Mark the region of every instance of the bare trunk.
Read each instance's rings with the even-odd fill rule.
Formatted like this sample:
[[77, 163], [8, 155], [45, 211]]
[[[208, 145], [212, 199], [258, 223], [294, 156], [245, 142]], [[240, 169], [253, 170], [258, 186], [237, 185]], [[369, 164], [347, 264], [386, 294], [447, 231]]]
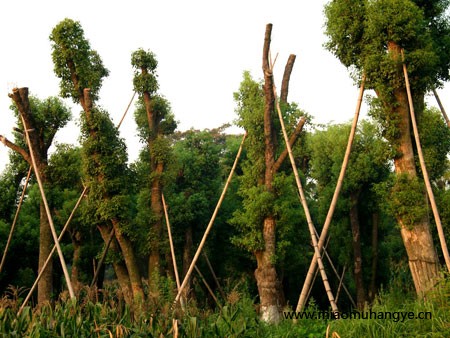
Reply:
[[280, 291], [281, 287], [274, 264], [272, 263], [275, 253], [275, 229], [276, 225], [273, 217], [267, 217], [264, 221], [263, 233], [265, 246], [263, 251], [256, 252], [257, 268], [255, 272], [255, 277], [257, 282], [259, 298], [260, 298], [260, 314], [263, 321], [271, 323], [276, 323], [281, 319], [280, 312], [281, 306], [284, 305], [280, 303], [281, 299]]
[[[39, 272], [41, 270], [52, 250], [53, 242], [51, 231], [48, 219], [42, 199], [40, 205], [40, 226], [39, 249]], [[53, 291], [53, 262], [54, 261], [50, 260], [38, 284], [38, 304], [42, 304], [47, 302], [51, 300], [52, 295]]]
[[378, 255], [378, 236], [379, 218], [379, 214], [375, 212], [372, 216], [372, 243], [371, 247], [372, 255], [371, 278], [368, 297], [371, 302], [374, 300], [376, 293], [376, 279], [377, 275]]
[[131, 241], [123, 234], [120, 229], [119, 223], [115, 218], [111, 221], [114, 228], [114, 233], [123, 255], [128, 273], [129, 278], [131, 286], [131, 290], [133, 295], [134, 300], [141, 301], [144, 299], [144, 294], [142, 284], [141, 275], [139, 269], [138, 263], [135, 255], [133, 249]]
[[[410, 268], [417, 294], [422, 297], [434, 284], [438, 276], [438, 262], [429, 225], [428, 218], [417, 222], [411, 227], [407, 227], [403, 219], [399, 216], [397, 219], [400, 225], [402, 238], [407, 252]], [[399, 135], [397, 152], [399, 155], [394, 159], [395, 171], [397, 175], [407, 174], [409, 178], [413, 178], [417, 177], [415, 165], [414, 154], [411, 136], [410, 116], [409, 111], [407, 94], [405, 88], [394, 89], [394, 95], [396, 104], [392, 111], [399, 121], [397, 125]], [[400, 60], [400, 48], [396, 43], [390, 42], [388, 47], [394, 58]], [[424, 195], [424, 205], [426, 202]]]
[[363, 278], [362, 262], [361, 241], [360, 225], [358, 211], [358, 197], [359, 193], [352, 193], [351, 196], [350, 221], [352, 232], [352, 241], [354, 261], [354, 274], [356, 290], [357, 300], [357, 306], [358, 310], [363, 310], [366, 302], [367, 301]]
[[73, 231], [75, 232], [71, 234], [73, 249], [72, 269], [71, 270], [71, 280], [74, 288], [77, 292], [80, 288], [81, 284], [79, 278], [80, 278], [79, 271], [79, 267], [81, 256], [81, 233], [78, 231]]
[[[127, 268], [123, 261], [118, 261], [120, 260], [115, 259], [113, 263], [113, 267], [119, 284], [126, 303], [128, 304], [132, 304], [132, 290], [129, 276]], [[103, 225], [98, 227], [101, 235], [105, 243], [108, 243], [109, 238], [111, 229], [108, 229], [108, 227]], [[109, 250], [116, 255], [120, 255], [120, 249], [117, 242], [114, 238], [110, 244]]]

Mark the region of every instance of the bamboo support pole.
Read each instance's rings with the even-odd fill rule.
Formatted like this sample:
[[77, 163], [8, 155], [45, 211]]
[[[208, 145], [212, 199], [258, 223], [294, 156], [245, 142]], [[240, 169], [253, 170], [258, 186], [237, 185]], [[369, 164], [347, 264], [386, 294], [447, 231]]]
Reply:
[[447, 115], [443, 105], [437, 93], [436, 89], [433, 88], [432, 90], [439, 107], [444, 118], [446, 122], [448, 127], [450, 127], [450, 121], [448, 115]]
[[[314, 277], [312, 282], [311, 285], [310, 289], [308, 291], [307, 298], [308, 300], [312, 291], [313, 285], [314, 285], [316, 280], [319, 273], [319, 269], [316, 268], [315, 272], [314, 273]], [[323, 260], [324, 255], [325, 256], [327, 245], [328, 247], [329, 242], [331, 237], [329, 237], [328, 236], [327, 241], [324, 246], [323, 252], [321, 257], [322, 257]], [[317, 234], [316, 235], [317, 237]]]
[[[164, 196], [164, 194], [161, 194], [162, 201], [165, 217], [168, 234], [171, 253], [172, 258], [173, 268], [175, 276], [177, 288], [177, 292], [179, 292], [180, 288], [180, 281], [179, 276], [176, 259], [172, 236], [170, 223], [168, 213], [166, 202]], [[185, 308], [183, 297], [180, 297], [180, 301], [182, 309], [184, 310]]]
[[221, 286], [213, 268], [206, 253], [207, 252], [203, 252], [203, 255], [210, 271], [216, 284], [219, 291], [219, 292], [225, 301], [226, 297], [226, 296]]
[[133, 101], [136, 94], [136, 90], [133, 94], [131, 99], [121, 119], [117, 126], [117, 129], [119, 129], [123, 121], [126, 116], [129, 109]]
[[[318, 246], [319, 251], [321, 250], [325, 242], [326, 238], [337, 203], [338, 198], [343, 184], [343, 181], [348, 164], [352, 146], [355, 134], [363, 97], [365, 80], [365, 75], [363, 75], [360, 88], [354, 117], [345, 154], [336, 186], [323, 228], [319, 239]], [[321, 256], [315, 254], [310, 265], [299, 299], [296, 310], [298, 312], [302, 311], [306, 302], [306, 296], [310, 287], [311, 281], [312, 281], [317, 263], [317, 258]]]
[[292, 149], [289, 143], [289, 138], [287, 134], [282, 114], [279, 101], [277, 98], [277, 93], [276, 88], [274, 83], [273, 88], [274, 96], [276, 104], [276, 108], [280, 122], [284, 139], [294, 174], [299, 194], [300, 200], [304, 210], [315, 254], [317, 257], [320, 272], [321, 276], [333, 313], [338, 313], [338, 308], [335, 301], [329, 282], [322, 259], [321, 254], [319, 249], [314, 225], [310, 214], [309, 209], [299, 176], [294, 157], [292, 151]]
[[28, 171], [24, 186], [21, 195], [16, 211], [6, 244], [0, 264], [0, 273], [2, 272], [6, 258], [7, 253], [12, 240], [12, 238], [16, 225], [21, 208], [25, 194], [29, 181], [31, 175], [32, 167], [30, 167]]
[[196, 265], [194, 267], [196, 271], [199, 275], [202, 280], [202, 281], [210, 294], [214, 300], [215, 302], [219, 307], [220, 308], [222, 308], [217, 298], [209, 285], [206, 281], [206, 280], [201, 272]]
[[[339, 274], [331, 258], [326, 249], [328, 245], [330, 238], [330, 236], [328, 236], [325, 244], [323, 248], [324, 252], [323, 253], [327, 258], [328, 262], [329, 262], [332, 269], [335, 275], [335, 276], [339, 278]], [[355, 309], [357, 307], [355, 302], [348, 289], [344, 283], [342, 286], [348, 297]], [[307, 296], [306, 299], [310, 299], [309, 298], [310, 291], [309, 291]], [[319, 237], [319, 236], [316, 230], [316, 236]], [[314, 282], [311, 284], [311, 288], [314, 283]]]
[[450, 272], [450, 257], [440, 217], [437, 206], [432, 189], [430, 181], [423, 154], [419, 135], [415, 115], [410, 86], [406, 64], [404, 62], [404, 53], [402, 49], [403, 71], [405, 79], [407, 93], [409, 104], [410, 115], [415, 139], [417, 151], [419, 156], [419, 160], [423, 176], [425, 183], [428, 196], [432, 209], [437, 229], [442, 251], [448, 271]]
[[72, 285], [67, 267], [62, 251], [55, 228], [53, 221], [48, 203], [46, 197], [42, 181], [40, 176], [39, 169], [37, 166], [32, 145], [30, 140], [29, 131], [24, 118], [21, 116], [26, 138], [29, 148], [30, 155], [32, 162], [35, 174], [36, 179], [38, 184], [44, 206], [48, 219], [51, 231], [53, 237], [60, 261], [63, 272], [67, 285], [70, 297], [75, 300], [75, 294]]
[[[17, 316], [21, 313], [31, 297], [41, 278], [43, 273], [48, 265], [57, 247], [55, 243], [52, 249], [43, 266], [36, 279], [27, 296], [23, 302], [19, 310]], [[73, 217], [81, 202], [88, 188], [85, 187], [77, 202], [74, 207], [59, 236], [57, 239], [59, 244], [59, 242], [67, 230]]]
[[93, 278], [91, 282], [90, 287], [93, 287], [97, 281], [99, 275], [103, 264], [110, 246], [112, 241], [114, 238], [115, 232], [114, 227], [113, 227], [110, 232], [108, 239], [108, 240], [104, 249], [101, 256], [96, 268], [95, 269]]
[[345, 274], [346, 268], [345, 264], [344, 266], [341, 277], [339, 279], [339, 283], [338, 288], [336, 294], [336, 301], [337, 303], [340, 293], [341, 289], [343, 285], [343, 281]]
[[209, 233], [210, 232], [218, 212], [223, 201], [227, 190], [232, 178], [237, 165], [239, 159], [241, 155], [243, 147], [247, 134], [246, 132], [243, 137], [237, 154], [229, 175], [225, 184], [224, 188], [217, 204], [210, 221], [207, 227], [200, 243], [191, 263], [178, 292], [178, 293], [174, 301], [175, 304], [180, 300], [181, 294], [186, 286], [191, 275], [194, 269], [194, 267], [205, 244]]

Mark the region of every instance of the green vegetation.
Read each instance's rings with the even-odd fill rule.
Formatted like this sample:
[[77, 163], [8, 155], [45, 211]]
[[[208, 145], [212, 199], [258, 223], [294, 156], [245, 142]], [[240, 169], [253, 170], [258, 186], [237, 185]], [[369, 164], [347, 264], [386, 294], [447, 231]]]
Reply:
[[[333, 0], [326, 6], [328, 47], [350, 71], [358, 83], [365, 73], [366, 87], [375, 90], [376, 97], [370, 98], [370, 119], [359, 122], [345, 178], [333, 218], [323, 260], [328, 280], [341, 313], [397, 313], [397, 319], [288, 319], [292, 304], [296, 303], [313, 255], [305, 214], [302, 208], [275, 108], [277, 103], [269, 55], [272, 25], [266, 25], [262, 81], [245, 72], [235, 95], [237, 119], [234, 123], [246, 132], [242, 154], [195, 271], [185, 283], [180, 304], [174, 302], [217, 202], [238, 153], [243, 135], [227, 135], [228, 124], [215, 129], [179, 131], [170, 103], [158, 90], [156, 53], [141, 48], [132, 53], [133, 87], [138, 97], [134, 112], [137, 132], [143, 144], [138, 161], [128, 162], [128, 150], [108, 112], [98, 105], [101, 86], [109, 72], [87, 38], [79, 22], [65, 18], [50, 33], [55, 74], [60, 80], [60, 96], [81, 105], [79, 146], [56, 144], [49, 153], [55, 133], [71, 119], [70, 111], [59, 98], [37, 99], [25, 88], [13, 89], [12, 113], [18, 118], [14, 144], [0, 134], [0, 141], [11, 149], [9, 167], [0, 176], [0, 250], [4, 249], [31, 161], [23, 131], [23, 120], [32, 133], [31, 147], [35, 150], [56, 230], [60, 233], [78, 200], [80, 205], [60, 242], [77, 299], [69, 299], [61, 267], [52, 263], [28, 304], [23, 301], [52, 246], [48, 223], [35, 175], [29, 182], [9, 252], [0, 275], [0, 337], [326, 337], [403, 337], [450, 337], [450, 277], [442, 271], [442, 253], [436, 249], [437, 236], [427, 202], [415, 143], [411, 135], [408, 104], [402, 72], [402, 51], [411, 74], [414, 101], [425, 160], [441, 215], [445, 236], [450, 237], [450, 132], [439, 112], [424, 105], [425, 93], [449, 79], [450, 24], [445, 14], [450, 1], [376, 0]], [[312, 219], [319, 233], [325, 220], [340, 172], [350, 129], [350, 124], [315, 125], [308, 114], [287, 99], [289, 80], [295, 58], [289, 57], [283, 77], [280, 96], [281, 111]], [[330, 304], [322, 284], [317, 281], [311, 290], [304, 316], [316, 316], [329, 310]], [[431, 313], [428, 319], [398, 318], [403, 313]]]

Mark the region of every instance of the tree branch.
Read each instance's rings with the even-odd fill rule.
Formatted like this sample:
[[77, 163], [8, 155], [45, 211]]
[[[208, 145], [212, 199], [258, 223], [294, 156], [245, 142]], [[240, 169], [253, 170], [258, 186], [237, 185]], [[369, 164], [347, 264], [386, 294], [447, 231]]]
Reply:
[[296, 55], [292, 54], [289, 57], [285, 67], [285, 70], [283, 76], [281, 88], [280, 99], [281, 103], [282, 103], [286, 104], [287, 102], [290, 78], [294, 64], [296, 59]]
[[32, 165], [30, 156], [26, 150], [12, 142], [2, 135], [0, 135], [0, 142], [1, 142], [6, 146], [12, 150], [20, 154], [28, 164]]
[[[291, 148], [292, 148], [296, 141], [297, 141], [298, 137], [301, 132], [306, 121], [306, 117], [302, 117], [299, 121], [293, 133], [289, 139], [289, 144]], [[274, 174], [277, 172], [286, 158], [288, 154], [288, 151], [286, 147], [283, 152], [280, 155], [274, 164], [272, 168]]]

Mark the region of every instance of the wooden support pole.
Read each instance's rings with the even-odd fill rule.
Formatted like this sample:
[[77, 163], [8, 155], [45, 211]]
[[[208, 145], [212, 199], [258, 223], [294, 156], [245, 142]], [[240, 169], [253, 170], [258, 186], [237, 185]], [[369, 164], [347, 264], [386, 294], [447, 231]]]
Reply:
[[344, 266], [341, 277], [339, 279], [339, 283], [338, 288], [336, 294], [336, 301], [337, 303], [340, 293], [341, 289], [343, 285], [343, 281], [345, 274], [346, 268], [345, 264]]
[[415, 115], [410, 86], [406, 64], [404, 62], [404, 53], [402, 48], [403, 70], [405, 80], [408, 99], [409, 103], [409, 107], [411, 119], [415, 140], [417, 151], [419, 156], [419, 160], [423, 176], [425, 183], [428, 196], [432, 209], [443, 254], [447, 268], [448, 272], [450, 272], [450, 257], [440, 217], [437, 206], [432, 189], [430, 181], [423, 154], [416, 120]]
[[241, 155], [243, 147], [247, 134], [246, 132], [243, 137], [237, 154], [229, 175], [225, 184], [224, 188], [217, 204], [210, 221], [207, 227], [197, 250], [195, 254], [187, 272], [181, 285], [177, 295], [174, 301], [175, 304], [180, 300], [181, 294], [186, 286], [191, 275], [194, 269], [194, 267], [205, 244], [209, 233], [210, 232], [218, 212], [223, 201], [227, 190], [232, 178], [237, 165], [239, 159]]
[[[322, 249], [325, 242], [337, 202], [343, 183], [343, 181], [348, 164], [352, 146], [355, 134], [363, 97], [365, 80], [365, 75], [363, 75], [361, 83], [354, 117], [348, 142], [343, 162], [336, 186], [323, 228], [319, 239], [318, 246], [319, 251]], [[314, 256], [310, 265], [299, 299], [296, 310], [298, 312], [302, 311], [306, 303], [306, 297], [313, 278], [319, 255], [314, 254]]]
[[219, 292], [225, 301], [226, 297], [226, 296], [221, 286], [213, 268], [205, 251], [204, 253], [203, 251], [203, 255], [210, 271], [216, 284], [219, 291]]
[[206, 281], [206, 280], [201, 272], [198, 268], [197, 266], [194, 266], [196, 271], [199, 275], [202, 280], [202, 281], [210, 294], [214, 300], [215, 302], [219, 307], [220, 308], [222, 308], [217, 298], [209, 285]]
[[31, 165], [28, 171], [26, 179], [17, 208], [9, 234], [7, 241], [0, 264], [0, 273], [2, 272], [6, 258], [7, 252], [11, 243], [13, 235], [18, 218], [21, 208], [25, 194], [29, 181], [31, 174], [32, 168]]
[[[52, 249], [43, 266], [36, 279], [27, 296], [23, 302], [19, 310], [17, 316], [21, 313], [28, 302], [35, 289], [36, 288], [41, 277], [52, 257], [57, 247], [55, 243]], [[88, 188], [85, 187], [76, 204], [74, 207], [59, 236], [57, 239], [58, 244], [67, 230], [73, 217], [81, 202]]]
[[[164, 196], [164, 194], [161, 194], [162, 201], [167, 228], [170, 247], [174, 272], [176, 281], [177, 288], [177, 292], [179, 292], [180, 288], [180, 282], [175, 253], [172, 236], [170, 223], [168, 213], [166, 202]], [[185, 309], [185, 305], [183, 297], [180, 297], [180, 301], [182, 310], [184, 311]]]
[[93, 287], [97, 281], [99, 275], [103, 264], [110, 246], [113, 239], [114, 239], [115, 231], [113, 226], [112, 228], [109, 235], [108, 240], [104, 249], [101, 256], [97, 266], [95, 270], [93, 278], [91, 282], [90, 287]]
[[[276, 88], [273, 81], [273, 94], [275, 99], [276, 107], [281, 126], [284, 139], [294, 174], [299, 194], [300, 200], [304, 210], [315, 254], [318, 259], [319, 268], [322, 279], [333, 313], [338, 313], [338, 309], [332, 292], [324, 266], [321, 255], [318, 245], [315, 229], [306, 199], [299, 176], [295, 161], [289, 141], [284, 122], [280, 106], [280, 102], [277, 98]], [[271, 70], [273, 74], [273, 69], [271, 69]]]
[[443, 105], [439, 97], [435, 88], [432, 89], [432, 90], [439, 107], [444, 118], [446, 122], [448, 127], [450, 127], [450, 121], [448, 115], [447, 115]]
[[133, 101], [136, 94], [136, 90], [133, 94], [131, 99], [121, 119], [117, 126], [117, 129], [119, 129], [123, 121], [126, 116], [129, 109]]

